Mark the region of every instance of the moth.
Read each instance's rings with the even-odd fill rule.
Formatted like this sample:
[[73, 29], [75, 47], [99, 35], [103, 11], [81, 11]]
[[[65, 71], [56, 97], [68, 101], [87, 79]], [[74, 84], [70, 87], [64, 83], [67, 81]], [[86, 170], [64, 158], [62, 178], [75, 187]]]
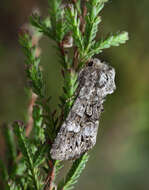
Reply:
[[95, 58], [90, 61], [87, 66], [80, 71], [78, 77], [78, 83], [77, 96], [71, 109], [66, 119], [62, 125], [53, 144], [50, 152], [53, 159], [60, 160], [66, 160], [79, 158], [83, 154], [93, 147], [96, 143], [96, 139], [98, 130], [100, 116], [103, 111], [103, 105], [105, 98], [108, 94], [112, 94], [116, 88], [115, 81], [115, 69], [105, 63], [101, 63], [99, 59]]

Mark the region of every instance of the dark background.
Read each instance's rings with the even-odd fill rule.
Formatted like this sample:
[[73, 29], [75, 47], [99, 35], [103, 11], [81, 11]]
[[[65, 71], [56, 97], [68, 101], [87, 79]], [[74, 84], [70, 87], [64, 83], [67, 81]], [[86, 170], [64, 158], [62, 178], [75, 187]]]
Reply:
[[[148, 46], [149, 16], [149, 0], [110, 0], [106, 5], [102, 13], [102, 24], [100, 25], [98, 38], [104, 34], [125, 30], [129, 32], [130, 38], [126, 45], [116, 48], [105, 50], [103, 54], [98, 56], [102, 59], [106, 61], [116, 68], [116, 81], [117, 89], [115, 93], [107, 98], [105, 105], [105, 110], [100, 125], [97, 144], [90, 154], [90, 160], [87, 165], [86, 169], [81, 177], [76, 189], [79, 190], [127, 190], [144, 190], [149, 189], [149, 182], [148, 178], [149, 174], [149, 100], [148, 96], [149, 92], [149, 87], [148, 83], [149, 75], [149, 68], [148, 64], [149, 60]], [[27, 21], [30, 14], [34, 7], [39, 7], [41, 11], [42, 15], [47, 15], [48, 9], [47, 0], [1, 0], [0, 3], [0, 125], [4, 122], [11, 122], [14, 120], [25, 120], [25, 114], [28, 104], [28, 97], [25, 91], [26, 80], [24, 70], [24, 56], [18, 42], [18, 30]], [[50, 40], [44, 37], [40, 43], [42, 50], [42, 64], [45, 71], [44, 73], [47, 80], [47, 85], [48, 93], [53, 96], [52, 103], [53, 108], [57, 105], [59, 96], [61, 92], [62, 81], [60, 77], [60, 66], [57, 60], [56, 52], [53, 48]], [[0, 154], [3, 155], [4, 151], [3, 142], [1, 138], [1, 145]]]

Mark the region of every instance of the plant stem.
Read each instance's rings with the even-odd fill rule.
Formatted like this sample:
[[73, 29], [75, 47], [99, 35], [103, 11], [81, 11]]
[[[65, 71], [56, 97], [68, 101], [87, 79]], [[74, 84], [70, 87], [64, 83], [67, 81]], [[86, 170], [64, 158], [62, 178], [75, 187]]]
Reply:
[[51, 170], [48, 174], [48, 175], [45, 181], [45, 185], [44, 190], [52, 190], [54, 185], [55, 173], [55, 167], [54, 163], [50, 160], [49, 162], [49, 166]]
[[82, 15], [80, 15], [81, 25], [80, 24], [80, 29], [83, 35], [84, 35], [86, 22], [85, 21], [85, 17], [87, 14], [86, 1], [85, 2], [84, 0], [83, 5]]
[[32, 114], [33, 108], [35, 104], [35, 102], [37, 98], [37, 97], [32, 91], [31, 93], [31, 97], [28, 108], [28, 122], [26, 126], [26, 136], [30, 136], [29, 135], [32, 129], [33, 125], [33, 121]]

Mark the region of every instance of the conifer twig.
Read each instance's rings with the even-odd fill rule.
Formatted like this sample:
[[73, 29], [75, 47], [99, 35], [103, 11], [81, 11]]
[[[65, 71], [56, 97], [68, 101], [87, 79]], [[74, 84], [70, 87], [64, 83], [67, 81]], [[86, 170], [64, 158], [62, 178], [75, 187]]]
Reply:
[[[1, 178], [6, 184], [6, 190], [43, 190], [68, 190], [73, 189], [79, 178], [89, 158], [88, 153], [81, 154], [80, 158], [74, 160], [67, 174], [60, 182], [56, 183], [58, 174], [63, 166], [61, 160], [53, 160], [51, 155], [49, 153], [55, 139], [60, 128], [72, 109], [73, 104], [76, 100], [76, 92], [78, 92], [78, 74], [80, 73], [80, 69], [92, 59], [95, 55], [112, 46], [118, 46], [125, 43], [128, 39], [128, 33], [124, 32], [111, 35], [104, 39], [100, 38], [97, 42], [96, 37], [101, 19], [99, 15], [105, 4], [108, 0], [71, 0], [67, 6], [62, 4], [63, 0], [49, 0], [49, 14], [46, 19], [42, 19], [38, 13], [35, 13], [31, 16], [30, 21], [34, 29], [29, 27], [23, 29], [19, 36], [19, 41], [26, 57], [25, 64], [25, 70], [29, 84], [28, 87], [32, 94], [30, 100], [27, 114], [29, 119], [26, 123], [20, 122], [15, 122], [13, 126], [14, 131], [10, 127], [6, 126], [4, 133], [8, 150], [7, 158], [11, 165], [11, 170], [7, 171], [7, 167], [3, 167], [2, 161], [0, 161], [1, 171]], [[54, 41], [56, 45], [56, 50], [58, 50], [59, 62], [61, 66], [61, 72], [63, 79], [63, 91], [59, 99], [59, 108], [60, 112], [54, 112], [55, 108], [51, 108], [50, 104], [51, 98], [45, 94], [46, 87], [45, 82], [43, 79], [43, 72], [40, 63], [40, 55], [41, 51], [39, 47], [39, 40], [41, 36], [39, 33], [46, 36]], [[17, 155], [17, 146], [20, 152], [18, 157]], [[14, 134], [17, 136], [17, 144], [15, 141]]]

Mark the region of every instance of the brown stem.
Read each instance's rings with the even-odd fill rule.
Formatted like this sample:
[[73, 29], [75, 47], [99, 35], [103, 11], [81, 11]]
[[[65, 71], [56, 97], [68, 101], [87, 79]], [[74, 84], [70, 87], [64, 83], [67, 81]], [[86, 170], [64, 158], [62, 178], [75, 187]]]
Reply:
[[65, 57], [65, 51], [63, 46], [63, 42], [62, 42], [58, 44], [60, 51], [63, 57], [64, 55]]
[[74, 4], [78, 1], [76, 0], [72, 0], [72, 4], [73, 2]]
[[87, 14], [87, 12], [86, 1], [83, 1], [82, 10], [82, 15], [80, 15], [80, 19], [81, 23], [80, 25], [80, 29], [83, 35], [84, 35], [86, 22], [85, 21], [85, 17]]
[[51, 170], [48, 174], [45, 181], [45, 185], [44, 190], [52, 190], [54, 186], [55, 171], [55, 168], [53, 163], [50, 159], [49, 164], [49, 168], [50, 166]]
[[26, 136], [30, 136], [29, 135], [33, 127], [33, 122], [32, 113], [35, 102], [37, 98], [37, 94], [36, 96], [32, 91], [31, 99], [29, 103], [28, 112], [28, 122], [26, 128]]
[[73, 62], [73, 66], [74, 70], [76, 70], [78, 66], [78, 58], [79, 56], [78, 49], [75, 45], [74, 49], [74, 53]]

